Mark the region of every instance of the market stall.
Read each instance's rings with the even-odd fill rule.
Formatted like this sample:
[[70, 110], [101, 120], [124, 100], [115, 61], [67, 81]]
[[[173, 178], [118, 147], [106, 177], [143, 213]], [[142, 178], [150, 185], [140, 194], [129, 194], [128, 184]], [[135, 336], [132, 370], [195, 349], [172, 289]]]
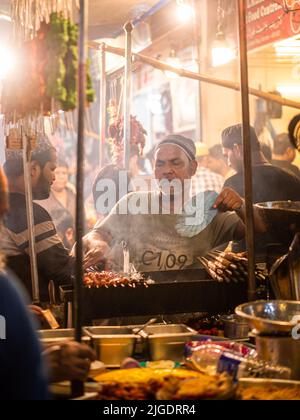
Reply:
[[[31, 152], [45, 116], [50, 116], [52, 123], [59, 123], [60, 113], [73, 111], [78, 107], [77, 123], [76, 234], [76, 252], [74, 286], [61, 286], [60, 293], [65, 315], [64, 325], [75, 329], [41, 332], [41, 340], [53, 344], [65, 339], [86, 342], [96, 350], [97, 356], [108, 368], [117, 370], [94, 376], [97, 399], [183, 400], [188, 399], [254, 399], [275, 398], [300, 399], [300, 384], [295, 381], [300, 379], [298, 357], [300, 340], [295, 339], [300, 311], [298, 302], [276, 301], [242, 304], [256, 299], [259, 291], [265, 299], [270, 290], [267, 284], [268, 275], [277, 286], [278, 298], [282, 298], [277, 275], [282, 261], [275, 266], [272, 273], [255, 263], [249, 104], [249, 93], [279, 102], [284, 105], [300, 108], [299, 103], [249, 88], [247, 69], [247, 56], [245, 0], [238, 0], [241, 84], [235, 84], [177, 69], [142, 56], [132, 53], [131, 22], [125, 23], [126, 47], [124, 51], [103, 44], [91, 46], [101, 49], [101, 133], [102, 147], [106, 133], [106, 94], [105, 53], [125, 55], [123, 119], [115, 121], [116, 138], [123, 155], [123, 168], [129, 169], [130, 151], [133, 144], [143, 148], [145, 132], [137, 120], [131, 115], [132, 59], [144, 60], [157, 67], [176, 72], [183, 77], [188, 77], [241, 91], [242, 101], [246, 206], [247, 254], [235, 254], [226, 250], [213, 251], [199, 258], [201, 269], [137, 272], [129, 260], [129, 252], [123, 243], [123, 271], [110, 272], [96, 264], [84, 269], [84, 213], [83, 208], [85, 108], [94, 97], [87, 68], [87, 1], [80, 0], [78, 35], [72, 2], [68, 2], [60, 9], [57, 2], [50, 11], [43, 5], [33, 20], [29, 9], [26, 21], [16, 5], [14, 18], [19, 25], [19, 37], [24, 30], [22, 42], [37, 55], [44, 53], [44, 68], [35, 68], [27, 85], [13, 98], [5, 92], [25, 80], [8, 80], [4, 93], [4, 108], [8, 148], [23, 150], [27, 201], [32, 286], [34, 303], [40, 303], [39, 294], [29, 165]], [[128, 325], [123, 318], [142, 316], [146, 318], [201, 313], [198, 319], [193, 319], [194, 327], [180, 324]], [[279, 203], [275, 217], [278, 224], [286, 217], [290, 223], [284, 226], [291, 237], [299, 231], [299, 210]], [[295, 262], [299, 256], [293, 247], [289, 261], [290, 276], [282, 276], [294, 294], [290, 299], [299, 299], [299, 279]], [[96, 320], [122, 317], [121, 327], [92, 326]], [[274, 205], [261, 209], [269, 228], [274, 228]], [[226, 321], [232, 328], [247, 327], [243, 334], [230, 336], [225, 331]], [[78, 397], [84, 393], [83, 383], [73, 382], [72, 397]], [[37, 86], [35, 101], [28, 101], [27, 93]], [[206, 331], [213, 330], [212, 338], [203, 333], [206, 321]], [[60, 56], [57, 62], [51, 57], [54, 50]], [[237, 317], [225, 318], [237, 308]], [[28, 24], [34, 27], [30, 36], [26, 31]], [[99, 161], [103, 162], [104, 147]], [[239, 345], [234, 339], [245, 340]], [[33, 63], [27, 62], [30, 70]], [[252, 349], [256, 342], [257, 350]], [[132, 359], [123, 363], [126, 358]]]

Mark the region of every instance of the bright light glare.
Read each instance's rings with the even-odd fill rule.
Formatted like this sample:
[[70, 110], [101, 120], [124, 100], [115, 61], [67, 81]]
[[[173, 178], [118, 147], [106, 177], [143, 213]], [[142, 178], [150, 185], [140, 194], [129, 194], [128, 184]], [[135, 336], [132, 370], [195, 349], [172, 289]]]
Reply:
[[280, 85], [276, 87], [276, 90], [280, 92], [283, 96], [292, 97], [300, 97], [300, 87], [299, 85], [295, 85], [289, 84], [291, 85]]
[[182, 2], [178, 2], [177, 5], [177, 13], [178, 19], [185, 23], [186, 23], [192, 19], [194, 15], [194, 11], [193, 7], [189, 4]]
[[2, 14], [0, 14], [0, 21], [3, 20], [1, 21], [11, 22], [12, 20], [12, 18], [10, 16]]
[[286, 39], [288, 40], [281, 41], [274, 44], [277, 57], [278, 56], [299, 56], [300, 54], [300, 40], [298, 39]]
[[213, 67], [216, 67], [227, 64], [235, 58], [235, 56], [234, 52], [231, 48], [223, 46], [217, 46], [212, 49], [212, 63]]
[[[179, 69], [181, 68], [181, 64], [179, 58], [177, 57], [169, 57], [167, 60], [167, 64], [168, 64], [173, 67]], [[168, 78], [173, 79], [178, 78], [179, 76], [179, 75], [173, 72], [169, 71], [165, 71], [165, 74]]]
[[160, 115], [163, 114], [162, 104], [161, 100], [162, 100], [161, 94], [151, 94], [149, 98], [148, 105], [152, 114], [156, 115]]
[[15, 66], [15, 61], [16, 63], [15, 57], [11, 50], [3, 46], [0, 46], [0, 80], [4, 79], [8, 76]]

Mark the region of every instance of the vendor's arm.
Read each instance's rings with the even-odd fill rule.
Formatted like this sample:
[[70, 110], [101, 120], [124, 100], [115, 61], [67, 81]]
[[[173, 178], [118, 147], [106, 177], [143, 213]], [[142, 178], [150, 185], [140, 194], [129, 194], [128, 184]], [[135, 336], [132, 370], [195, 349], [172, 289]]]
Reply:
[[95, 229], [83, 238], [84, 254], [84, 259], [83, 263], [84, 265], [84, 269], [94, 266], [100, 263], [105, 263], [103, 264], [108, 265], [111, 251], [110, 244], [111, 240], [109, 234], [105, 234], [103, 230], [101, 233], [101, 229]]
[[[245, 228], [246, 214], [245, 201], [233, 190], [229, 188], [224, 188], [216, 200], [213, 206], [221, 211], [235, 211], [241, 220], [236, 229], [235, 236], [237, 237], [234, 239], [242, 239], [245, 235]], [[254, 220], [254, 228], [257, 233], [264, 233], [267, 231], [267, 227], [259, 212], [259, 210], [254, 204], [253, 208]]]
[[96, 356], [93, 350], [87, 345], [75, 342], [69, 342], [65, 343], [59, 343], [56, 346], [52, 345], [45, 349], [43, 355], [47, 363], [48, 370], [48, 374], [50, 382], [58, 382], [66, 380], [73, 381], [71, 380], [84, 381], [87, 379], [91, 363], [96, 360]]
[[85, 236], [83, 241], [84, 247], [84, 269], [94, 266], [100, 263], [105, 264], [108, 268], [112, 263], [111, 259], [112, 255], [111, 250], [113, 244], [121, 242], [124, 238], [128, 238], [130, 230], [130, 217], [128, 217], [128, 212], [120, 211], [121, 206], [127, 208], [127, 201], [131, 194], [129, 194], [121, 199], [112, 210], [108, 216], [104, 220], [97, 222], [92, 232], [91, 232]]

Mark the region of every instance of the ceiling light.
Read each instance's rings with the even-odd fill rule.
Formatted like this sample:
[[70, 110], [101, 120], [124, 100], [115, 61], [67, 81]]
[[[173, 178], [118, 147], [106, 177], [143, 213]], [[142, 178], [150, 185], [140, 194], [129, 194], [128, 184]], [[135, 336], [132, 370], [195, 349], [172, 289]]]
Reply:
[[291, 56], [295, 57], [296, 56], [300, 56], [300, 39], [291, 38], [283, 41], [278, 42], [274, 44], [275, 50], [277, 56]]
[[177, 13], [178, 19], [184, 23], [186, 23], [193, 19], [194, 15], [194, 9], [192, 5], [186, 0], [177, 0]]
[[213, 42], [212, 47], [212, 67], [216, 67], [227, 64], [233, 60], [234, 60], [235, 56], [235, 51], [230, 46], [226, 40], [224, 34], [221, 32], [219, 32], [216, 37], [216, 40]]
[[300, 86], [299, 84], [291, 85], [293, 84], [289, 84], [285, 85], [280, 85], [276, 87], [276, 90], [280, 92], [283, 96], [290, 97], [300, 97]]
[[12, 71], [15, 66], [16, 62], [15, 56], [9, 48], [2, 46], [0, 46], [0, 81], [7, 77], [11, 71]]
[[11, 16], [3, 14], [0, 14], [0, 22], [1, 20], [3, 21], [12, 22], [12, 20]]

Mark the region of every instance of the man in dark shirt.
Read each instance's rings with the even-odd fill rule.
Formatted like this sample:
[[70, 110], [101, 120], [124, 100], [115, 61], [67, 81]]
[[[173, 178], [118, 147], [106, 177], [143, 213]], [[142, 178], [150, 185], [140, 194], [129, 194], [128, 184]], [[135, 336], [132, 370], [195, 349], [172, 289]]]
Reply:
[[277, 166], [290, 173], [300, 178], [300, 171], [298, 167], [292, 163], [296, 157], [296, 150], [292, 145], [290, 141], [289, 137], [287, 133], [283, 133], [278, 135], [277, 135], [274, 141], [273, 158], [272, 163]]
[[[253, 191], [253, 202], [257, 203], [277, 201], [300, 201], [300, 180], [295, 176], [290, 174], [282, 169], [271, 164], [267, 161], [261, 151], [261, 147], [253, 126], [250, 129], [250, 137], [252, 153], [252, 169]], [[238, 124], [225, 129], [222, 134], [222, 139], [223, 151], [228, 160], [228, 164], [238, 173], [226, 180], [224, 187], [228, 187], [236, 191], [241, 197], [245, 197], [244, 188], [244, 172], [243, 157], [242, 134], [242, 126]], [[273, 233], [268, 232], [263, 234], [256, 234], [256, 248], [258, 259], [265, 260], [269, 252], [268, 250], [270, 245], [275, 245], [281, 249], [282, 245]], [[245, 251], [245, 242], [238, 243], [240, 244], [235, 243], [234, 248], [235, 251]]]
[[[1, 238], [1, 248], [7, 259], [7, 265], [22, 281], [30, 294], [32, 294], [30, 260], [29, 255], [29, 240], [26, 209], [25, 191], [22, 156], [18, 151], [8, 151], [4, 167], [9, 183], [9, 205], [10, 209], [4, 221]], [[48, 301], [48, 283], [52, 279], [56, 286], [71, 283], [72, 260], [57, 234], [53, 221], [47, 211], [37, 204], [33, 202], [34, 227], [41, 302]], [[54, 172], [56, 168], [56, 151], [47, 139], [40, 139], [37, 148], [33, 151], [31, 161], [31, 174], [33, 195], [34, 199], [41, 200], [49, 197], [50, 187], [55, 178]]]
[[[300, 201], [300, 179], [269, 163], [265, 158], [261, 151], [259, 141], [253, 127], [251, 127], [251, 135], [252, 161], [253, 199], [254, 203], [273, 201]], [[242, 126], [238, 124], [225, 129], [222, 134], [222, 142], [224, 153], [227, 156], [229, 165], [238, 173], [226, 180], [224, 187], [233, 188], [240, 196], [244, 197], [244, 179], [242, 135]]]

